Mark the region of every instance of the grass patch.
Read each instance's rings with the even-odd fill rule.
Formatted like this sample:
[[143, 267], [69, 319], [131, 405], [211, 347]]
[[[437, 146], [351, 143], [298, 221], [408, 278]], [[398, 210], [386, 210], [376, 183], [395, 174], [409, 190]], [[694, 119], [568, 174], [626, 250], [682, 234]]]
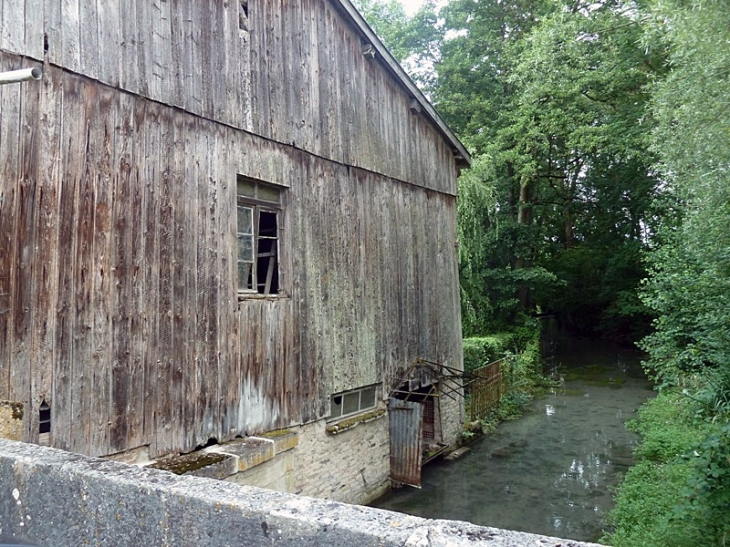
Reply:
[[617, 492], [615, 508], [609, 514], [608, 521], [610, 528], [601, 541], [617, 547], [711, 547], [719, 546], [717, 526], [692, 510], [692, 502], [698, 498], [688, 488], [699, 471], [696, 447], [711, 434], [716, 425], [706, 421], [697, 421], [695, 404], [680, 395], [664, 393], [646, 403], [640, 410], [638, 419], [629, 421], [627, 427], [643, 436], [641, 443], [635, 452], [637, 462], [627, 473]]

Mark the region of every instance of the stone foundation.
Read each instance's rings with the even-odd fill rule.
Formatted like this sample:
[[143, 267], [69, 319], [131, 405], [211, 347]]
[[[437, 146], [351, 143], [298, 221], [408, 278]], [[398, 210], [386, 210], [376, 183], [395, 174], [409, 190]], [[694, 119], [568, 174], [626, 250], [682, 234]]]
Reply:
[[32, 543], [44, 547], [138, 547], [142, 545], [191, 547], [195, 546], [220, 547], [235, 545], [316, 547], [345, 546], [373, 547], [472, 547], [481, 545], [492, 547], [599, 547], [592, 544], [477, 526], [457, 521], [429, 520], [381, 510], [242, 486], [194, 476], [179, 476], [168, 472], [82, 456], [44, 447], [0, 439], [0, 541]]
[[[390, 465], [388, 415], [383, 406], [372, 411], [333, 422], [323, 420], [290, 429], [271, 432], [210, 447], [198, 452], [152, 462], [149, 467], [177, 473], [219, 479], [242, 485], [261, 487], [283, 492], [351, 503], [366, 504], [387, 492], [390, 487]], [[458, 442], [463, 416], [463, 406], [458, 399], [443, 396], [439, 402], [440, 430], [444, 442], [454, 448]]]

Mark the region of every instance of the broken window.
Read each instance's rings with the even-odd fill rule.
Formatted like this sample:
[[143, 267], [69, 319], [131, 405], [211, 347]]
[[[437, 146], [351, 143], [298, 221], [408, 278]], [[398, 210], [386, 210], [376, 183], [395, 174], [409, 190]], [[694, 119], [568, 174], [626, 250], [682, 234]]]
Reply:
[[356, 389], [331, 395], [331, 406], [330, 419], [334, 420], [376, 407], [376, 389], [377, 385], [371, 385]]
[[281, 189], [254, 180], [239, 176], [237, 183], [237, 196], [238, 292], [242, 293], [270, 295], [279, 293], [280, 287], [279, 256], [279, 242], [281, 203]]

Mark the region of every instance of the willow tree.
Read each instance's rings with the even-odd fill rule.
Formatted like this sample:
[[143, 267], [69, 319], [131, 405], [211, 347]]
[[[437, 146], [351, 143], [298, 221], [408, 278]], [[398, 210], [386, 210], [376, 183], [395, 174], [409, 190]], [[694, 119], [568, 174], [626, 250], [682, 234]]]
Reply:
[[[514, 322], [520, 314], [535, 312], [536, 304], [559, 313], [576, 327], [619, 331], [638, 316], [645, 320], [645, 309], [633, 292], [644, 272], [639, 258], [649, 222], [648, 208], [657, 186], [650, 166], [655, 161], [647, 149], [651, 120], [645, 114], [647, 81], [661, 64], [654, 54], [640, 47], [641, 27], [634, 3], [606, 0], [602, 2], [484, 1], [455, 0], [442, 10], [445, 33], [432, 96], [439, 110], [478, 157], [483, 156], [492, 168], [480, 172], [482, 183], [494, 190], [493, 214], [483, 219], [481, 237], [462, 242], [462, 289], [466, 289], [467, 305], [489, 295], [491, 322]], [[477, 193], [464, 190], [460, 199], [471, 199]], [[483, 242], [488, 241], [491, 252], [484, 253]], [[481, 259], [481, 270], [473, 264]]]

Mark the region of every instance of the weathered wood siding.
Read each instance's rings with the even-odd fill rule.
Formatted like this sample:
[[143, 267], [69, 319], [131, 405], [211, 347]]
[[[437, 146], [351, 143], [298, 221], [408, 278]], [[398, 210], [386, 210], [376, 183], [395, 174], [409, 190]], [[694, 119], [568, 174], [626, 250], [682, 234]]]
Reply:
[[[189, 451], [213, 438], [221, 440], [327, 417], [329, 394], [381, 381], [385, 398], [397, 371], [419, 357], [458, 367], [461, 363], [455, 224], [455, 165], [447, 144], [422, 116], [408, 112], [408, 99], [380, 66], [363, 59], [356, 34], [327, 1], [249, 2], [251, 35], [238, 29], [238, 2], [81, 0], [1, 2], [0, 70], [42, 65], [42, 81], [0, 87], [0, 398], [26, 403], [26, 440], [38, 442], [38, 408], [44, 400], [52, 410], [51, 444], [91, 455], [104, 455], [148, 445], [151, 455]], [[236, 289], [236, 176], [240, 174], [283, 186], [281, 280], [284, 296], [238, 301]], [[223, 67], [227, 76], [212, 84], [210, 73]], [[246, 63], [251, 41], [251, 77]]]
[[325, 158], [374, 171], [432, 189], [456, 194], [454, 156], [445, 142], [424, 117], [410, 112], [410, 98], [384, 69], [379, 60], [362, 55], [364, 43], [352, 27], [344, 22], [343, 17], [328, 0], [263, 0], [249, 2], [251, 47], [252, 131], [280, 142], [291, 143]]
[[319, 156], [455, 195], [455, 166], [451, 149], [426, 117], [409, 111], [410, 97], [376, 59], [363, 56], [361, 38], [330, 0], [249, 0], [247, 23], [241, 24], [240, 2], [233, 0], [63, 0], [0, 0], [2, 17], [0, 49], [46, 61], [120, 89], [308, 151]]

